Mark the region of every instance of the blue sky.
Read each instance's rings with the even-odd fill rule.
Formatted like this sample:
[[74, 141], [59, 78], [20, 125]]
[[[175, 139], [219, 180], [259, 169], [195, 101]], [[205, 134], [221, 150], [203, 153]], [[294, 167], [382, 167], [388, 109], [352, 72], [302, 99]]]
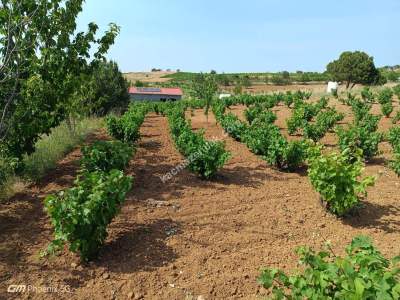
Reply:
[[87, 23], [94, 21], [99, 25], [101, 30], [105, 30], [108, 23], [113, 22], [121, 26], [121, 32], [108, 57], [118, 62], [122, 71], [147, 71], [153, 67], [179, 69], [186, 71], [208, 71], [212, 69], [222, 72], [280, 71], [285, 70], [324, 71], [328, 62], [338, 57], [343, 50], [362, 50], [373, 56], [378, 66], [400, 64], [400, 27], [398, 23], [400, 16], [400, 0], [342, 0], [332, 1], [302, 0], [249, 0], [245, 1], [209, 0], [121, 0], [114, 1], [96, 0], [86, 0], [83, 11], [79, 17], [78, 29], [84, 30]]

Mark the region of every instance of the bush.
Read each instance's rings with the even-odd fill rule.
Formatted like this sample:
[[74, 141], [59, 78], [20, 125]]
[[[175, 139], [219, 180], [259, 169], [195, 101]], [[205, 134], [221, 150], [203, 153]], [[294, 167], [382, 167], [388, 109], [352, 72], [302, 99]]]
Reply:
[[307, 122], [311, 121], [321, 110], [327, 107], [328, 102], [327, 98], [322, 97], [316, 104], [312, 104], [301, 102], [296, 102], [294, 110], [290, 118], [287, 119], [286, 122], [288, 129], [288, 133], [291, 135], [295, 134], [300, 128], [304, 128], [307, 124]]
[[342, 127], [338, 127], [336, 131], [339, 138], [339, 146], [342, 152], [347, 149], [349, 150], [349, 154], [354, 160], [358, 149], [362, 149], [362, 154], [364, 158], [369, 159], [378, 154], [378, 147], [384, 136], [381, 133], [370, 131], [363, 127], [354, 125], [346, 130]]
[[303, 128], [303, 132], [305, 137], [314, 140], [312, 141], [317, 141], [324, 137], [327, 132], [332, 129], [335, 124], [339, 121], [343, 120], [344, 114], [338, 112], [334, 109], [327, 109], [329, 110], [319, 112], [317, 116], [316, 115], [316, 120], [314, 124], [306, 123]]
[[400, 84], [399, 84], [394, 87], [393, 88], [393, 92], [398, 98], [400, 101]]
[[98, 141], [89, 146], [82, 147], [83, 158], [82, 156], [81, 162], [82, 168], [86, 171], [91, 172], [98, 171], [109, 172], [114, 169], [120, 170], [124, 170], [128, 164], [133, 154], [133, 148], [129, 145], [119, 141]]
[[114, 170], [108, 174], [101, 172], [86, 173], [82, 176], [76, 179], [74, 187], [58, 194], [58, 196], [50, 195], [45, 200], [45, 209], [50, 217], [55, 230], [55, 238], [48, 248], [48, 252], [53, 253], [61, 250], [67, 241], [69, 244], [69, 249], [73, 252], [78, 253], [83, 261], [87, 261], [96, 257], [101, 246], [105, 241], [107, 234], [107, 226], [117, 214], [126, 194], [130, 190], [132, 183], [132, 178], [123, 175], [122, 171]]
[[281, 133], [278, 127], [272, 124], [266, 123], [255, 122], [247, 131], [244, 141], [250, 150], [254, 153], [261, 156], [270, 164], [280, 169], [289, 170], [293, 170], [299, 167], [304, 163], [306, 151], [305, 143], [301, 142], [288, 142]]
[[363, 119], [360, 119], [354, 122], [355, 126], [364, 128], [366, 130], [369, 132], [373, 132], [377, 131], [380, 119], [381, 119], [381, 116], [378, 116], [368, 113], [361, 118]]
[[128, 143], [133, 143], [137, 141], [140, 137], [140, 128], [144, 120], [145, 115], [147, 112], [147, 107], [143, 106], [136, 105], [132, 105], [129, 109], [123, 116], [119, 118], [114, 116], [110, 116], [106, 118], [106, 123], [109, 134], [113, 137], [121, 141]]
[[342, 257], [335, 256], [328, 243], [323, 251], [316, 253], [311, 249], [307, 247], [300, 247], [296, 251], [300, 258], [300, 263], [304, 269], [302, 273], [289, 276], [282, 271], [275, 269], [267, 269], [263, 270], [258, 280], [266, 289], [272, 289], [273, 299], [400, 299], [400, 288], [399, 279], [400, 269], [398, 265], [399, 260], [398, 256], [388, 261], [373, 245], [369, 237], [359, 236], [353, 239], [351, 243], [346, 249], [346, 255]]
[[168, 118], [171, 134], [179, 151], [187, 158], [187, 166], [191, 171], [197, 173], [201, 178], [208, 179], [214, 177], [217, 171], [227, 162], [230, 157], [230, 153], [225, 150], [225, 146], [223, 142], [215, 141], [209, 141], [205, 140], [203, 132], [193, 132], [189, 122], [186, 121], [183, 108], [178, 106], [168, 111]]
[[392, 89], [388, 88], [385, 88], [378, 92], [378, 101], [380, 104], [391, 103], [392, 101], [393, 93]]
[[360, 195], [366, 196], [366, 187], [374, 184], [374, 177], [366, 177], [360, 181], [358, 179], [360, 176], [363, 168], [363, 164], [358, 156], [356, 161], [352, 162], [353, 154], [350, 149], [347, 149], [339, 154], [335, 152], [325, 155], [310, 156], [309, 163], [308, 175], [312, 185], [316, 191], [320, 194], [321, 200], [329, 211], [339, 216], [342, 216], [348, 213], [358, 205]]
[[388, 103], [381, 104], [381, 108], [382, 114], [388, 118], [390, 117], [390, 115], [393, 111], [393, 107], [392, 102], [388, 102]]
[[246, 119], [249, 123], [251, 125], [253, 121], [257, 118], [257, 116], [263, 112], [263, 107], [262, 109], [261, 105], [257, 105], [250, 107], [245, 110], [244, 114]]
[[400, 154], [398, 151], [397, 153], [395, 152], [392, 160], [391, 160], [389, 165], [398, 176], [400, 176]]
[[246, 109], [244, 113], [247, 121], [248, 121], [250, 125], [257, 119], [258, 119], [262, 122], [270, 123], [274, 123], [277, 118], [277, 117], [272, 111], [266, 110], [260, 105], [256, 105], [247, 109]]
[[361, 96], [364, 101], [369, 103], [373, 103], [374, 101], [374, 96], [372, 92], [369, 87], [364, 87], [361, 92]]
[[243, 138], [248, 128], [248, 125], [243, 122], [235, 115], [231, 113], [227, 113], [229, 114], [224, 115], [220, 122], [221, 125], [225, 132], [227, 133], [233, 138], [238, 141], [242, 141]]
[[371, 107], [372, 107], [370, 103], [365, 102], [358, 100], [360, 99], [353, 98], [349, 98], [349, 106], [350, 104], [354, 115], [355, 121], [356, 122], [360, 121], [361, 120], [367, 115], [369, 114]]
[[396, 115], [393, 117], [392, 122], [394, 124], [395, 124], [400, 121], [400, 111], [397, 111]]
[[388, 140], [392, 146], [395, 150], [395, 152], [400, 152], [400, 127], [392, 127], [389, 131], [388, 136]]

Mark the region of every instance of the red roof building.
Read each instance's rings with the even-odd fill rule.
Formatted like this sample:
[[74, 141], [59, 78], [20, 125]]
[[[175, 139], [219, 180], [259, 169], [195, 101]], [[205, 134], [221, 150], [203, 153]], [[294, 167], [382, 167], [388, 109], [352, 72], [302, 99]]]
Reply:
[[128, 89], [132, 100], [145, 101], [143, 100], [154, 101], [173, 101], [180, 100], [183, 95], [181, 88], [159, 88], [137, 87], [132, 87]]

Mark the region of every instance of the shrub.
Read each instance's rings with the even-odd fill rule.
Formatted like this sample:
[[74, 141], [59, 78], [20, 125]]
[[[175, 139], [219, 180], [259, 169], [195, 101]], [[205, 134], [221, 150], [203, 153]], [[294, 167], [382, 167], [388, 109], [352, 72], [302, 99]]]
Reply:
[[393, 93], [392, 89], [388, 88], [385, 88], [378, 92], [378, 102], [381, 104], [392, 102]]
[[55, 232], [55, 238], [48, 248], [48, 252], [53, 253], [61, 250], [67, 241], [69, 244], [69, 249], [73, 252], [78, 253], [83, 261], [91, 260], [96, 257], [101, 246], [105, 241], [107, 234], [107, 227], [118, 212], [121, 205], [125, 198], [126, 193], [130, 190], [132, 183], [132, 178], [123, 175], [122, 171], [114, 170], [108, 174], [101, 172], [86, 173], [82, 176], [76, 179], [74, 187], [60, 193], [56, 196], [52, 195], [47, 197], [45, 201], [45, 208], [51, 219]]
[[288, 142], [283, 136], [277, 126], [271, 124], [255, 122], [247, 131], [245, 138], [246, 146], [254, 153], [263, 157], [268, 163], [281, 169], [293, 170], [302, 165], [305, 159], [305, 144], [302, 142]]
[[374, 101], [374, 96], [372, 92], [369, 87], [364, 87], [361, 92], [361, 96], [364, 101], [369, 103], [373, 103]]
[[238, 141], [242, 141], [243, 137], [245, 134], [248, 128], [247, 124], [246, 124], [240, 120], [237, 116], [231, 113], [227, 113], [229, 114], [224, 115], [221, 121], [220, 120], [221, 125], [225, 131], [226, 132], [233, 138]]
[[271, 111], [267, 110], [268, 111], [264, 111], [258, 115], [256, 119], [253, 121], [256, 122], [266, 123], [273, 124], [277, 119], [277, 118], [276, 114]]
[[380, 119], [381, 119], [381, 116], [373, 115], [369, 113], [368, 113], [361, 118], [363, 119], [360, 119], [354, 122], [354, 123], [357, 127], [361, 127], [368, 131], [369, 132], [373, 132], [377, 131]]
[[393, 158], [390, 162], [390, 166], [397, 175], [400, 176], [400, 154], [399, 152], [395, 152]]
[[303, 132], [305, 137], [314, 140], [312, 141], [317, 141], [324, 137], [327, 132], [339, 121], [343, 120], [344, 114], [338, 112], [334, 109], [327, 109], [329, 110], [319, 112], [317, 116], [316, 115], [316, 120], [314, 124], [306, 123], [303, 128]]
[[294, 110], [290, 118], [287, 119], [286, 122], [288, 129], [288, 133], [291, 135], [295, 134], [299, 129], [305, 127], [307, 123], [312, 120], [312, 118], [316, 116], [321, 110], [327, 106], [328, 102], [327, 98], [321, 98], [316, 104], [302, 103], [296, 103]]
[[399, 84], [394, 87], [393, 88], [393, 92], [399, 99], [400, 101], [400, 84]]
[[81, 164], [83, 169], [88, 172], [99, 171], [108, 172], [114, 169], [120, 170], [124, 170], [128, 164], [133, 154], [133, 148], [129, 145], [119, 141], [97, 141], [91, 145], [83, 147], [82, 150], [83, 156], [81, 160]]
[[368, 115], [371, 108], [371, 104], [366, 102], [361, 101], [358, 99], [355, 98], [351, 99], [349, 104], [350, 104], [354, 115], [355, 121], [356, 122], [360, 121], [361, 120], [367, 115]]
[[197, 173], [201, 178], [208, 179], [214, 177], [217, 171], [227, 162], [230, 157], [230, 153], [226, 151], [224, 143], [219, 141], [209, 141], [205, 140], [203, 132], [193, 132], [189, 122], [185, 118], [183, 108], [178, 106], [168, 112], [168, 118], [171, 134], [179, 151], [187, 158], [187, 166], [191, 171]]
[[388, 136], [388, 140], [396, 152], [400, 152], [400, 127], [392, 127], [389, 131]]
[[249, 124], [253, 124], [252, 123], [258, 116], [260, 114], [263, 112], [263, 108], [259, 105], [255, 105], [255, 106], [250, 107], [245, 110], [244, 114], [246, 119], [249, 123]]
[[302, 141], [293, 141], [287, 142], [281, 135], [273, 139], [269, 147], [267, 154], [265, 158], [269, 164], [273, 165], [280, 169], [291, 171], [296, 170], [304, 164], [306, 157], [306, 143]]
[[342, 216], [348, 213], [358, 205], [360, 195], [366, 196], [366, 187], [374, 184], [374, 177], [366, 177], [359, 182], [359, 178], [363, 168], [363, 164], [358, 156], [355, 162], [351, 162], [352, 154], [350, 149], [347, 149], [339, 154], [334, 152], [326, 155], [319, 155], [309, 158], [309, 166], [308, 175], [312, 185], [316, 191], [320, 194], [321, 200], [329, 211], [339, 216]]
[[339, 138], [339, 146], [342, 152], [347, 149], [349, 150], [349, 154], [354, 160], [356, 155], [357, 149], [361, 149], [364, 158], [369, 159], [376, 155], [377, 155], [379, 143], [383, 140], [383, 136], [381, 133], [369, 131], [364, 127], [354, 125], [347, 129], [347, 130], [342, 127], [338, 127], [336, 131]]
[[136, 105], [132, 105], [129, 109], [123, 116], [119, 118], [114, 116], [110, 116], [106, 118], [106, 123], [109, 134], [115, 138], [121, 141], [128, 143], [133, 143], [137, 141], [140, 137], [140, 128], [144, 120], [145, 115], [147, 111], [147, 107], [143, 106]]
[[400, 111], [397, 111], [396, 115], [393, 117], [392, 122], [394, 124], [395, 124], [400, 121]]
[[254, 106], [249, 108], [245, 110], [245, 116], [250, 125], [257, 119], [258, 119], [262, 122], [270, 123], [274, 123], [277, 118], [277, 117], [272, 111], [266, 110], [261, 106], [263, 105], [256, 105]]
[[398, 265], [399, 257], [388, 260], [374, 247], [370, 239], [365, 236], [359, 236], [354, 238], [349, 246], [345, 248], [347, 254], [343, 257], [335, 256], [328, 243], [323, 251], [317, 253], [308, 247], [299, 247], [296, 251], [300, 258], [300, 263], [304, 269], [302, 273], [289, 276], [279, 269], [267, 269], [263, 270], [258, 280], [266, 289], [272, 289], [273, 299], [400, 299], [400, 288], [399, 279], [400, 269]]
[[304, 107], [300, 107], [300, 108], [295, 109], [292, 114], [291, 117], [286, 120], [286, 124], [288, 129], [288, 133], [291, 135], [295, 134], [298, 130], [300, 128], [304, 127], [307, 122], [306, 116], [305, 115], [305, 111]]
[[393, 111], [393, 107], [392, 102], [387, 102], [389, 103], [385, 103], [381, 104], [381, 108], [382, 114], [388, 118]]

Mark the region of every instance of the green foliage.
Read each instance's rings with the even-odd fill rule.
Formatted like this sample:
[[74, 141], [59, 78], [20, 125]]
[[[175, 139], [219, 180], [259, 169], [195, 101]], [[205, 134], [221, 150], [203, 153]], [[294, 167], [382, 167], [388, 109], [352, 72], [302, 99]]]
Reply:
[[299, 256], [303, 271], [299, 274], [288, 276], [283, 271], [276, 269], [264, 269], [257, 281], [267, 289], [272, 289], [273, 299], [342, 299], [364, 300], [383, 299], [400, 299], [400, 286], [399, 279], [400, 269], [398, 265], [400, 258], [396, 257], [390, 260], [386, 259], [373, 245], [370, 238], [365, 236], [358, 236], [353, 239], [350, 245], [346, 249], [346, 255], [342, 257], [336, 256], [332, 251], [328, 243], [325, 249], [317, 253], [308, 247], [300, 247], [295, 251]]
[[397, 112], [393, 118], [392, 119], [392, 123], [395, 124], [399, 122], [400, 120], [400, 111], [397, 111]]
[[321, 195], [321, 199], [329, 211], [339, 216], [342, 216], [348, 213], [358, 205], [360, 195], [366, 196], [366, 187], [374, 184], [374, 177], [366, 177], [360, 181], [359, 178], [363, 169], [363, 165], [359, 157], [352, 163], [353, 154], [350, 149], [347, 149], [340, 154], [333, 152], [326, 155], [318, 155], [313, 157], [309, 157], [309, 163], [308, 176], [315, 190]]
[[367, 54], [363, 52], [357, 51], [353, 52], [347, 51], [341, 54], [338, 60], [333, 61], [327, 65], [327, 71], [330, 75], [331, 79], [335, 81], [342, 81], [346, 82], [346, 87], [348, 88], [353, 86], [358, 83], [359, 84], [364, 84], [368, 85], [375, 84], [381, 84], [385, 81], [379, 70], [374, 65], [373, 57], [371, 57]]
[[393, 158], [390, 163], [390, 166], [397, 175], [400, 176], [400, 152], [395, 152]]
[[381, 108], [382, 114], [388, 118], [389, 118], [391, 113], [392, 113], [394, 108], [393, 107], [392, 103], [390, 102], [382, 104], [381, 103]]
[[324, 137], [327, 132], [333, 128], [336, 123], [344, 119], [344, 114], [337, 112], [335, 109], [331, 108], [325, 111], [320, 111], [317, 115], [314, 124], [306, 123], [303, 128], [303, 132], [305, 137], [314, 140], [312, 141], [317, 141]]
[[380, 104], [391, 103], [392, 101], [393, 93], [392, 89], [388, 88], [384, 88], [378, 92], [378, 101]]
[[397, 84], [397, 85], [393, 87], [393, 92], [398, 98], [400, 101], [400, 84]]
[[248, 125], [241, 121], [239, 119], [237, 116], [231, 113], [229, 113], [224, 115], [222, 119], [219, 121], [221, 125], [225, 132], [226, 132], [233, 138], [238, 141], [242, 141], [245, 134], [248, 129]]
[[373, 103], [374, 101], [374, 95], [370, 89], [369, 87], [364, 87], [361, 92], [361, 96], [364, 101], [364, 102]]
[[147, 107], [142, 105], [132, 105], [129, 109], [123, 116], [119, 118], [115, 116], [107, 116], [106, 121], [107, 129], [110, 135], [115, 138], [126, 143], [133, 143], [137, 141], [140, 137], [140, 128], [144, 120], [145, 115], [147, 112]]
[[323, 97], [316, 104], [312, 104], [303, 102], [295, 101], [295, 107], [290, 118], [287, 119], [286, 122], [288, 129], [288, 133], [291, 135], [295, 134], [299, 129], [307, 126], [307, 122], [311, 121], [313, 117], [315, 117], [322, 109], [326, 108], [328, 103], [328, 99]]
[[65, 121], [53, 129], [52, 129], [50, 134], [42, 137], [35, 145], [35, 152], [29, 155], [24, 155], [22, 162], [23, 166], [23, 170], [18, 175], [29, 181], [35, 182], [44, 175], [48, 170], [56, 167], [58, 161], [62, 158], [75, 147], [84, 141], [87, 136], [94, 131], [104, 126], [103, 119], [95, 118], [85, 118], [78, 121], [73, 132], [70, 131]]
[[2, 156], [0, 153], [0, 190], [2, 186], [2, 185], [6, 183], [9, 178], [13, 175], [14, 175], [15, 169], [18, 162], [15, 158], [11, 158], [6, 156]]
[[91, 260], [96, 257], [101, 246], [105, 241], [107, 234], [107, 226], [117, 214], [121, 205], [125, 199], [126, 193], [130, 190], [132, 183], [132, 178], [123, 175], [122, 171], [113, 170], [109, 173], [98, 172], [86, 173], [76, 179], [74, 187], [60, 193], [58, 196], [48, 196], [45, 201], [45, 208], [52, 221], [55, 231], [55, 239], [48, 248], [48, 252], [52, 253], [61, 250], [64, 244], [68, 241], [70, 250], [79, 254], [83, 261]]
[[349, 156], [355, 159], [357, 155], [358, 149], [362, 149], [362, 154], [364, 158], [369, 159], [378, 154], [378, 147], [383, 138], [382, 134], [378, 132], [371, 131], [366, 128], [359, 125], [353, 125], [346, 129], [342, 127], [337, 127], [336, 132], [339, 138], [339, 146], [342, 151], [349, 150]]
[[306, 143], [297, 141], [289, 142], [282, 136], [278, 127], [270, 123], [254, 122], [247, 131], [244, 140], [249, 149], [254, 153], [261, 156], [270, 164], [280, 169], [289, 170], [294, 170], [302, 165], [304, 162], [306, 154]]
[[250, 107], [245, 110], [244, 113], [246, 119], [249, 123], [250, 125], [256, 119], [258, 115], [262, 113], [264, 109], [263, 109], [261, 105], [257, 104], [255, 105]]
[[114, 169], [120, 170], [124, 170], [128, 164], [133, 154], [133, 149], [131, 145], [118, 141], [97, 141], [90, 146], [86, 146], [82, 148], [82, 152], [83, 156], [81, 160], [82, 169], [89, 172], [100, 171], [105, 172], [109, 172]]
[[400, 176], [400, 127], [394, 127], [389, 130], [388, 136], [388, 140], [391, 145], [393, 148], [394, 152], [393, 157], [390, 163], [390, 167], [394, 170], [397, 175]]
[[203, 132], [193, 132], [190, 123], [185, 119], [184, 110], [178, 106], [168, 111], [168, 118], [171, 134], [179, 151], [187, 158], [187, 167], [193, 172], [197, 174], [202, 178], [207, 179], [214, 177], [218, 170], [227, 162], [230, 157], [230, 153], [226, 151], [224, 143], [219, 141], [209, 141], [205, 140]]
[[43, 0], [36, 1], [26, 0], [19, 1], [3, 1], [1, 8], [0, 21], [3, 26], [0, 27], [0, 45], [1, 53], [0, 58], [3, 72], [1, 76], [2, 84], [0, 90], [0, 143], [6, 147], [9, 154], [20, 159], [25, 154], [29, 154], [35, 151], [34, 145], [43, 134], [49, 134], [51, 128], [58, 126], [64, 119], [87, 112], [88, 82], [95, 67], [104, 57], [119, 32], [119, 27], [111, 23], [109, 29], [101, 38], [96, 36], [98, 25], [90, 23], [86, 32], [76, 32], [76, 19], [82, 9], [83, 1]]
[[212, 101], [218, 90], [218, 86], [215, 74], [205, 74], [201, 73], [194, 77], [191, 83], [190, 94], [192, 96], [195, 98], [202, 99], [205, 101], [205, 113], [207, 117], [208, 115], [209, 109], [212, 105]]
[[400, 127], [392, 127], [389, 131], [388, 136], [388, 140], [389, 142], [396, 151], [396, 152], [400, 152]]
[[269, 123], [273, 123], [276, 121], [277, 117], [272, 111], [266, 110], [265, 110], [261, 104], [257, 104], [253, 106], [246, 109], [244, 113], [247, 121], [248, 121], [250, 125], [257, 119], [261, 120], [263, 122]]
[[129, 84], [119, 69], [117, 63], [110, 61], [112, 62], [99, 62], [94, 68], [90, 82], [90, 86], [89, 90], [91, 95], [88, 106], [91, 113], [94, 114], [103, 116], [113, 110], [119, 110], [117, 111], [125, 110], [128, 106], [130, 99], [128, 92]]

